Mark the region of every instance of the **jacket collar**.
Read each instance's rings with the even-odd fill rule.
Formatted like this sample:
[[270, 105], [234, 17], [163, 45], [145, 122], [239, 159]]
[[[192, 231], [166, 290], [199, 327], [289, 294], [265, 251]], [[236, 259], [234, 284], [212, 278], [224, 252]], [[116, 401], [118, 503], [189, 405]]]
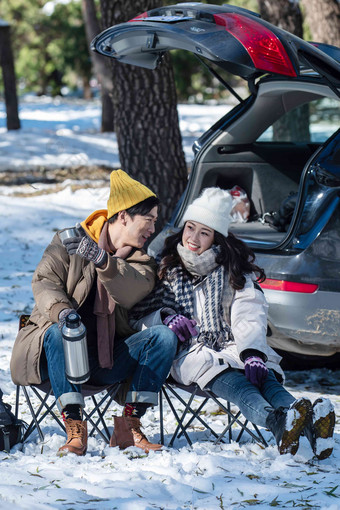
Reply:
[[87, 235], [97, 243], [104, 224], [107, 220], [107, 209], [97, 210], [90, 214], [81, 224]]

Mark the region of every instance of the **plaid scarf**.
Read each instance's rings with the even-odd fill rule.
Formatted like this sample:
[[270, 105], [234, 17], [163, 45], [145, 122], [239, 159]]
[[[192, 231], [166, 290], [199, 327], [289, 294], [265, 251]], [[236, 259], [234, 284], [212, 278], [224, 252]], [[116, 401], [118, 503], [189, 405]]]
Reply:
[[[157, 284], [153, 292], [133, 308], [132, 317], [137, 318], [163, 307], [170, 307], [189, 318], [194, 316], [194, 287], [198, 284], [202, 285], [205, 298], [204, 308], [200, 318], [200, 331], [197, 341], [205, 344], [217, 351], [221, 350], [228, 342], [234, 340], [229, 324], [225, 321], [223, 311], [226, 307], [228, 314], [234, 293], [233, 289], [227, 283], [228, 276], [223, 265], [217, 265], [216, 256], [219, 252], [219, 248], [214, 246], [199, 256], [179, 244], [178, 251], [186, 270], [181, 266], [177, 266], [168, 270], [164, 279]], [[192, 274], [194, 278], [190, 277], [188, 273]]]
[[203, 343], [216, 351], [221, 350], [232, 338], [232, 333], [230, 327], [223, 319], [223, 294], [224, 286], [225, 266], [216, 264], [216, 257], [220, 252], [220, 248], [214, 245], [208, 250], [199, 255], [185, 248], [179, 243], [177, 250], [187, 271], [194, 275], [206, 276], [201, 282], [205, 298], [204, 303], [204, 308], [199, 319], [201, 324], [198, 338], [198, 342]]

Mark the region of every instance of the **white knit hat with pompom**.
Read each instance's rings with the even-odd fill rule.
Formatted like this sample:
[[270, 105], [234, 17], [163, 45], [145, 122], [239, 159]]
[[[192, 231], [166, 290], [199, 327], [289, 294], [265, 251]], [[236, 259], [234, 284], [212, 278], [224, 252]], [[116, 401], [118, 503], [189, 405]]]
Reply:
[[202, 224], [211, 228], [227, 237], [230, 220], [230, 214], [232, 207], [232, 198], [229, 191], [214, 187], [209, 188], [205, 188], [197, 199], [194, 200], [188, 207], [185, 212], [181, 223], [182, 225], [187, 221], [191, 220]]

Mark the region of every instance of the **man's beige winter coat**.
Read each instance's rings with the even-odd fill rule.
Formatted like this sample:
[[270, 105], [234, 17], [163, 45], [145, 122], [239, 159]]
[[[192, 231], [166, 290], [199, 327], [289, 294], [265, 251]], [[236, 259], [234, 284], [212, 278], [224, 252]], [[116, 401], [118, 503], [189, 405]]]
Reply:
[[119, 336], [124, 338], [136, 332], [128, 325], [127, 316], [127, 310], [148, 294], [153, 288], [155, 281], [156, 264], [143, 250], [135, 250], [124, 260], [119, 258], [109, 257], [107, 265], [104, 269], [95, 268], [94, 264], [76, 255], [69, 256], [57, 233], [50, 244], [46, 249], [33, 277], [32, 286], [34, 297], [36, 303], [27, 325], [19, 331], [13, 349], [11, 361], [11, 373], [14, 384], [26, 385], [37, 384], [41, 383], [39, 364], [42, 351], [44, 334], [52, 324], [58, 322], [58, 316], [61, 310], [67, 308], [78, 309], [84, 302], [87, 297], [94, 282], [96, 271], [98, 276], [117, 305], [115, 309], [116, 331]]

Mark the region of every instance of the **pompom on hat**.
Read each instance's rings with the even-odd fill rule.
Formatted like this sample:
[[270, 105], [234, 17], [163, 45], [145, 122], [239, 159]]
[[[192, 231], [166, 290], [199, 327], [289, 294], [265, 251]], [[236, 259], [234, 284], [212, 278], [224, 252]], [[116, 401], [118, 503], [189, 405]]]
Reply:
[[108, 219], [115, 215], [118, 212], [128, 209], [152, 196], [156, 197], [156, 195], [148, 188], [144, 185], [130, 177], [127, 173], [120, 169], [111, 172], [110, 179], [110, 195], [107, 203]]
[[203, 189], [199, 197], [194, 200], [188, 207], [185, 212], [181, 224], [183, 225], [189, 220], [197, 222], [211, 228], [227, 237], [230, 221], [230, 214], [232, 207], [232, 198], [229, 191], [214, 187]]

